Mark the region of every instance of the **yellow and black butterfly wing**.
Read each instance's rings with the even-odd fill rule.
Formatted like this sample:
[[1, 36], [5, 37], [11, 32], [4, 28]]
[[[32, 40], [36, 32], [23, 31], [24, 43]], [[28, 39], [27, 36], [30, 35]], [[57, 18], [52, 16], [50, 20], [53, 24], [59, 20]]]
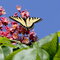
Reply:
[[27, 18], [26, 22], [27, 28], [32, 28], [32, 27], [34, 24], [35, 23], [42, 20], [40, 19], [42, 18], [37, 18], [33, 17], [35, 18], [32, 17], [31, 18]]
[[23, 18], [19, 17], [11, 16], [10, 18], [18, 22], [26, 28], [28, 29], [33, 27], [31, 26], [35, 25], [33, 24], [39, 21], [41, 21], [41, 18], [36, 18], [30, 17], [32, 18], [27, 18], [24, 20]]
[[8, 18], [12, 18], [10, 19], [14, 20], [18, 22], [22, 25], [26, 27], [26, 24], [24, 20], [22, 19], [24, 18], [12, 16]]

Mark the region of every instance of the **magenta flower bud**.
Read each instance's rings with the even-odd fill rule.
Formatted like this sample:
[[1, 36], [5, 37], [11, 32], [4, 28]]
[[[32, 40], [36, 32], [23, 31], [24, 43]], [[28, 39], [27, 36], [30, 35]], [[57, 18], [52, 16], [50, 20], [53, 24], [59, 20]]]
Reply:
[[15, 15], [13, 16], [18, 17], [18, 13], [17, 12], [13, 14]]
[[6, 13], [2, 6], [0, 6], [0, 16], [6, 14]]
[[26, 18], [30, 17], [29, 12], [26, 10], [25, 10], [20, 13], [20, 14], [22, 18]]
[[16, 6], [16, 8], [20, 13], [21, 9], [21, 6]]

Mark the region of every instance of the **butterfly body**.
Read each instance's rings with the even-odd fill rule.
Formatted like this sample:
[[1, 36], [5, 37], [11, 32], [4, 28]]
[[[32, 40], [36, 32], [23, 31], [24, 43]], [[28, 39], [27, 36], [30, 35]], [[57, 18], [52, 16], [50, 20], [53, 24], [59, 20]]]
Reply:
[[33, 17], [29, 18], [31, 17], [25, 18], [27, 19], [19, 17], [11, 16], [10, 18], [18, 22], [23, 26], [28, 29], [32, 28], [32, 27], [34, 24], [35, 23], [42, 20], [40, 19], [42, 18]]

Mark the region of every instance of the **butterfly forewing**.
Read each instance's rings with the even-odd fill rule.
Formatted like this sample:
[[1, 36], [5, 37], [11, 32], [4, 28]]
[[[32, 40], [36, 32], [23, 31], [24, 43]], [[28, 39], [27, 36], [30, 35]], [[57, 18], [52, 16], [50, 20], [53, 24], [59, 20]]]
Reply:
[[39, 20], [40, 22], [40, 18], [35, 17], [37, 18], [32, 18], [30, 21], [34, 23], [38, 22]]
[[21, 18], [21, 22], [20, 23], [24, 26], [26, 27], [26, 24], [23, 18]]
[[34, 25], [33, 24], [41, 20], [39, 19], [41, 18], [27, 18], [26, 23], [27, 23], [27, 27], [30, 28]]
[[41, 18], [32, 18], [34, 17], [24, 19], [20, 17], [11, 16], [10, 18], [18, 22], [26, 28], [31, 28], [34, 24], [35, 23], [41, 20]]
[[18, 17], [11, 16], [10, 18], [20, 23], [21, 24], [26, 27], [26, 24], [24, 20], [22, 19], [24, 18]]
[[27, 28], [31, 27], [33, 23], [33, 21], [32, 23], [28, 17], [26, 20], [26, 22]]

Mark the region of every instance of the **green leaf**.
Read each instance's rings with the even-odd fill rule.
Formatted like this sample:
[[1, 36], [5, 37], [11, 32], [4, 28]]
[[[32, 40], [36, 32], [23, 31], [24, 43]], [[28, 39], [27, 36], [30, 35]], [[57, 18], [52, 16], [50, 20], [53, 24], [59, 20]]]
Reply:
[[[8, 38], [4, 37], [0, 37], [0, 46], [8, 46], [13, 48], [17, 48], [17, 47], [21, 49], [21, 48], [25, 48], [29, 46], [23, 44], [19, 41], [15, 40], [9, 40]], [[11, 41], [18, 43], [15, 45], [12, 44]]]
[[1, 46], [0, 47], [0, 60], [4, 60], [4, 56]]
[[59, 45], [60, 47], [60, 42]]
[[59, 47], [58, 51], [54, 57], [54, 59], [52, 60], [60, 60], [60, 44]]
[[4, 37], [0, 37], [0, 46], [7, 46], [15, 48], [16, 46], [12, 44], [11, 43], [11, 42], [8, 38]]
[[10, 43], [11, 44], [5, 43], [4, 42], [3, 46], [8, 46], [14, 48], [18, 47], [17, 46]]
[[21, 49], [24, 48], [28, 48], [30, 47], [26, 45], [21, 43], [20, 41], [14, 40], [10, 40], [10, 41], [18, 43], [16, 45], [16, 49], [17, 47]]
[[59, 38], [60, 36], [60, 31], [57, 32], [58, 36]]
[[11, 43], [8, 38], [4, 37], [0, 37], [0, 43]]
[[7, 46], [1, 47], [0, 45], [0, 60], [4, 60], [6, 57], [7, 56], [13, 52], [13, 49], [10, 47], [5, 47]]
[[2, 49], [4, 56], [5, 57], [12, 53], [13, 52], [13, 48], [5, 46], [2, 46]]
[[58, 37], [57, 33], [53, 33], [55, 34], [52, 34], [48, 36], [47, 36], [44, 38], [40, 39], [40, 41], [38, 43], [41, 48], [45, 50], [50, 54], [50, 58], [52, 59], [55, 55], [58, 49]]
[[24, 44], [16, 44], [16, 46], [20, 48], [20, 49], [24, 48], [28, 48], [30, 47]]
[[9, 47], [4, 47], [6, 46], [2, 47], [0, 45], [0, 60], [4, 60], [6, 57], [7, 56], [12, 53], [13, 49]]
[[38, 47], [38, 45], [32, 48], [26, 49], [20, 49], [15, 51], [11, 54], [8, 56], [7, 57], [5, 60], [49, 60], [49, 54], [44, 50]]

